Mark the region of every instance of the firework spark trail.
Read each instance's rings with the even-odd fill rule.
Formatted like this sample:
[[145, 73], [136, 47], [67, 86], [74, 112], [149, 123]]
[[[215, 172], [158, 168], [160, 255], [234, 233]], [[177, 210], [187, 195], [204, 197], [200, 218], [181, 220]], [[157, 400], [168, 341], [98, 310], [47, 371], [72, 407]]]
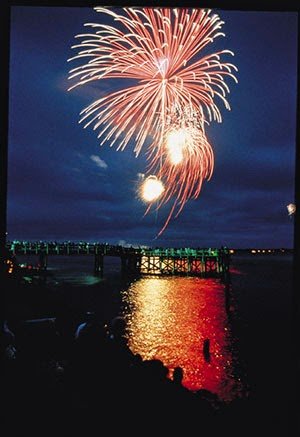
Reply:
[[[73, 47], [79, 53], [69, 60], [80, 60], [83, 64], [71, 69], [69, 79], [76, 81], [69, 89], [103, 79], [124, 78], [124, 87], [97, 100], [82, 111], [80, 121], [85, 127], [92, 126], [98, 133], [101, 145], [107, 142], [111, 147], [117, 142], [117, 150], [123, 150], [131, 140], [135, 143], [134, 150], [136, 157], [141, 151], [146, 141], [150, 137], [152, 141], [147, 151], [150, 161], [149, 169], [155, 169], [156, 174], [168, 185], [159, 203], [159, 207], [170, 200], [173, 195], [176, 199], [168, 218], [167, 223], [178, 204], [180, 211], [188, 199], [199, 195], [203, 180], [210, 178], [213, 170], [213, 154], [205, 134], [204, 123], [213, 121], [222, 122], [221, 113], [215, 100], [217, 98], [223, 103], [226, 109], [231, 109], [225, 95], [230, 92], [224, 78], [230, 77], [237, 82], [234, 72], [238, 70], [233, 64], [221, 61], [221, 57], [227, 54], [234, 55], [230, 50], [223, 50], [200, 58], [201, 50], [224, 33], [219, 31], [224, 23], [217, 14], [212, 14], [211, 10], [195, 9], [145, 8], [124, 8], [119, 14], [110, 8], [96, 7], [97, 12], [111, 16], [113, 25], [104, 24], [86, 23], [96, 32], [77, 35], [81, 42]], [[172, 127], [169, 120], [174, 107], [183, 113], [185, 108], [189, 108], [190, 113], [201, 114], [201, 119], [197, 126], [184, 125], [189, 138], [184, 154], [184, 162], [175, 167], [166, 156], [166, 137], [172, 131], [176, 131], [175, 125], [181, 122], [178, 118]], [[135, 81], [128, 87], [128, 79]]]
[[[178, 112], [177, 107], [177, 122], [171, 115], [169, 120], [166, 124], [166, 133], [163, 143], [163, 153], [152, 156], [148, 171], [157, 175], [158, 179], [165, 181], [165, 189], [162, 196], [159, 201], [157, 208], [170, 201], [172, 197], [175, 198], [173, 205], [165, 222], [158, 235], [164, 231], [177, 208], [176, 218], [182, 210], [186, 202], [191, 198], [196, 199], [200, 193], [204, 179], [209, 180], [213, 174], [214, 162], [214, 157], [212, 148], [207, 139], [204, 132], [203, 122], [199, 115], [188, 110]], [[179, 133], [181, 130], [184, 134], [181, 159], [174, 162], [170, 161], [170, 154], [167, 146], [169, 133]], [[146, 213], [150, 210], [153, 205], [151, 203], [146, 211]]]

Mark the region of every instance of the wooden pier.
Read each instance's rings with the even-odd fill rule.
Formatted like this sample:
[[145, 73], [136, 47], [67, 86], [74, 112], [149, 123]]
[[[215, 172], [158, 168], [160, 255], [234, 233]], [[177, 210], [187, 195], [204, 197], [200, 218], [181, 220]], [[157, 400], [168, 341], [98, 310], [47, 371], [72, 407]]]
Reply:
[[127, 247], [98, 243], [90, 243], [82, 242], [78, 243], [66, 242], [61, 243], [53, 242], [16, 242], [7, 242], [6, 247], [14, 256], [23, 255], [37, 255], [42, 268], [47, 268], [48, 256], [59, 255], [77, 256], [80, 255], [92, 255], [94, 258], [94, 275], [103, 276], [104, 272], [104, 256], [120, 257], [121, 261], [121, 270], [123, 275], [174, 275], [208, 277], [218, 277], [225, 280], [229, 273], [229, 269], [230, 259], [229, 250], [225, 248], [216, 249], [208, 248], [141, 248]]

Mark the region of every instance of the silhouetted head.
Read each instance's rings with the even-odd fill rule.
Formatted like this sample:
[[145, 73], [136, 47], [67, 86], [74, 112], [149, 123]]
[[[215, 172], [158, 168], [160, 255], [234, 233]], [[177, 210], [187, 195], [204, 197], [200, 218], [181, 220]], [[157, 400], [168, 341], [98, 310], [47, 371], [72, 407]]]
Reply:
[[124, 318], [120, 316], [117, 316], [112, 320], [111, 325], [110, 332], [114, 339], [119, 339], [124, 337], [125, 333], [126, 323]]
[[182, 384], [183, 376], [183, 369], [179, 366], [175, 368], [173, 374], [173, 381], [178, 384]]
[[168, 368], [164, 365], [162, 361], [157, 359], [150, 359], [152, 360], [148, 360], [144, 361], [144, 366], [148, 375], [152, 380], [152, 378], [158, 381], [167, 378], [168, 372]]

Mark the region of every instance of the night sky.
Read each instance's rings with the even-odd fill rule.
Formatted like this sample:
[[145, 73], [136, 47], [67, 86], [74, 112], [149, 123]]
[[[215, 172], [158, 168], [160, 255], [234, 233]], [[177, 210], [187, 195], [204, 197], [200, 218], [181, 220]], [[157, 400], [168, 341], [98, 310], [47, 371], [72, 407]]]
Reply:
[[223, 123], [212, 122], [205, 130], [215, 153], [215, 168], [211, 181], [205, 181], [198, 199], [189, 201], [178, 218], [172, 220], [163, 234], [156, 238], [169, 210], [169, 205], [144, 216], [146, 206], [138, 197], [139, 174], [146, 171], [146, 157], [142, 154], [136, 159], [131, 144], [122, 153], [106, 145], [100, 147], [96, 132], [78, 124], [79, 112], [105, 90], [112, 89], [110, 79], [69, 91], [68, 71], [76, 65], [66, 60], [77, 53], [70, 48], [75, 42], [74, 36], [84, 31], [83, 23], [101, 21], [101, 15], [90, 8], [44, 7], [14, 7], [12, 9], [10, 54], [8, 195], [7, 206], [8, 240], [64, 240], [134, 244], [171, 247], [219, 247], [223, 245], [234, 248], [263, 247], [293, 247], [294, 220], [288, 214], [286, 206], [295, 200], [295, 162], [297, 67], [297, 12], [216, 11], [225, 22], [223, 27], [226, 37], [217, 39], [209, 48], [210, 53], [227, 48], [236, 54], [231, 60], [238, 68], [238, 84], [228, 78], [226, 82], [231, 90], [228, 99], [232, 109], [228, 112], [220, 102]]

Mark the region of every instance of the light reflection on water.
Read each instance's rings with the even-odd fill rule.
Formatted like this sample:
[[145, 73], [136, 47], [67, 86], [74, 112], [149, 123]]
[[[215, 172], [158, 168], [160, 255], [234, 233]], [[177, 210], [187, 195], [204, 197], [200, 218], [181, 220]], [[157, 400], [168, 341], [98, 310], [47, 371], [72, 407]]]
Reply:
[[[143, 359], [160, 359], [169, 369], [170, 377], [175, 366], [180, 366], [184, 371], [183, 385], [191, 390], [206, 389], [217, 394], [223, 401], [229, 401], [238, 396], [241, 390], [241, 383], [233, 373], [233, 355], [231, 347], [230, 329], [225, 309], [224, 287], [218, 280], [186, 277], [167, 277], [162, 278], [144, 277], [132, 283], [127, 290], [123, 291], [124, 313], [127, 323], [128, 344], [133, 353], [139, 353]], [[210, 361], [205, 361], [203, 353], [203, 342], [206, 338], [210, 340]]]

